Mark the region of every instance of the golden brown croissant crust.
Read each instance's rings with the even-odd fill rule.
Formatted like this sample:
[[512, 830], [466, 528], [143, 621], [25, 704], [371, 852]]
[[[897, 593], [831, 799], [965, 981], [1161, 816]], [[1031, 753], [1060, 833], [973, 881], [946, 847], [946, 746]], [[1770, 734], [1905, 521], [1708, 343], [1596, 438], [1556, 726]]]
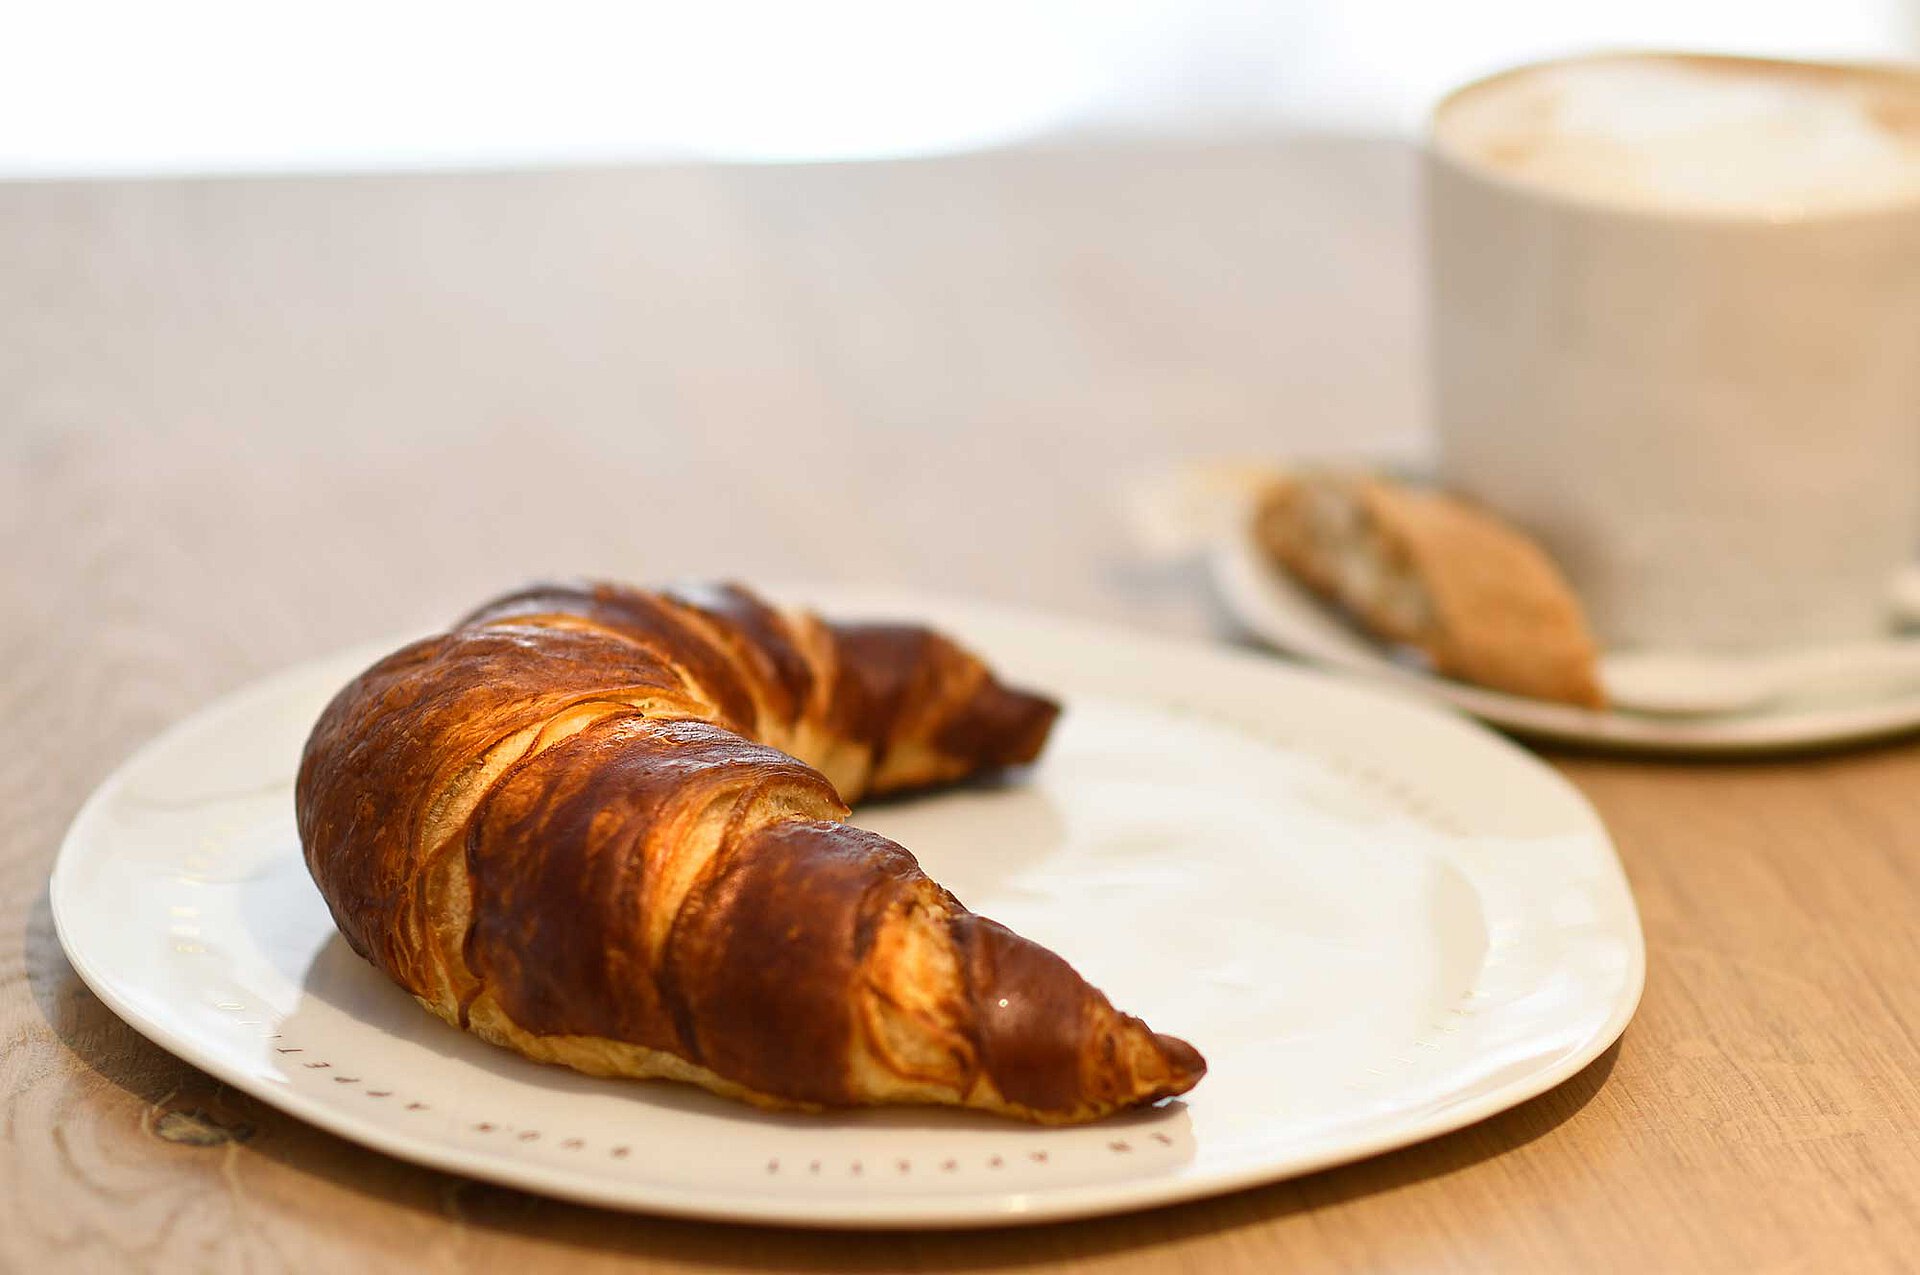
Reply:
[[830, 622], [774, 608], [735, 585], [654, 592], [601, 584], [541, 586], [492, 601], [446, 633], [414, 643], [374, 665], [334, 698], [310, 736], [296, 786], [297, 815], [308, 866], [348, 942], [440, 1017], [530, 1056], [600, 1074], [673, 1077], [770, 1107], [916, 1102], [970, 1106], [1049, 1123], [1084, 1120], [1188, 1090], [1206, 1070], [1196, 1050], [1119, 1012], [1057, 955], [965, 909], [895, 843], [846, 824], [847, 802], [1034, 760], [1059, 710], [1049, 700], [1002, 686], [972, 654], [924, 627]]

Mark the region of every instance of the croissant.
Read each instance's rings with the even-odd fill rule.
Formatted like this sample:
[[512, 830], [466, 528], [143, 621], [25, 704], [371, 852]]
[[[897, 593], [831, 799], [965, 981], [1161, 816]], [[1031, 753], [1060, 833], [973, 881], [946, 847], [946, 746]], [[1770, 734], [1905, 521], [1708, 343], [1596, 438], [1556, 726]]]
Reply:
[[440, 1018], [524, 1055], [598, 1075], [672, 1078], [772, 1109], [911, 1102], [963, 1106], [1053, 1125], [1085, 1121], [1190, 1090], [1206, 1069], [1194, 1048], [1118, 1011], [1059, 956], [966, 909], [896, 843], [845, 823], [849, 801], [946, 782], [1037, 757], [1059, 711], [1052, 701], [1003, 686], [974, 655], [924, 627], [837, 623], [774, 607], [735, 585], [655, 592], [601, 584], [537, 586], [490, 602], [446, 632], [405, 647], [363, 672], [326, 707], [306, 744], [295, 789], [298, 825], [308, 867], [347, 942]]

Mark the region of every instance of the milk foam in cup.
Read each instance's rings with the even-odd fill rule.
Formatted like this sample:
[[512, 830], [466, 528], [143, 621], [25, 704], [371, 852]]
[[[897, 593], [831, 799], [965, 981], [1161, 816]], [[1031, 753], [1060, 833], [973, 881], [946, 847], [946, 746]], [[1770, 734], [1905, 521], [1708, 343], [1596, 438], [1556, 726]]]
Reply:
[[1683, 57], [1581, 60], [1526, 69], [1462, 92], [1436, 117], [1435, 142], [1450, 154], [1536, 186], [1611, 205], [1771, 218], [1886, 206], [1920, 198], [1920, 84], [1911, 77], [1793, 64]]

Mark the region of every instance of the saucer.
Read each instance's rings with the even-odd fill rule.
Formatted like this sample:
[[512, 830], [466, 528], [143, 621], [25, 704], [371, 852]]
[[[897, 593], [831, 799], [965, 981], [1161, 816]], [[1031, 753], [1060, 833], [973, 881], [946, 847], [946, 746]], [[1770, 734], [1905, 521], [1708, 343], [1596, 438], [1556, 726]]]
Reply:
[[1210, 576], [1228, 611], [1250, 635], [1281, 651], [1333, 669], [1374, 678], [1412, 694], [1439, 701], [1522, 737], [1641, 753], [1702, 756], [1759, 754], [1841, 746], [1920, 730], [1920, 688], [1864, 700], [1859, 694], [1788, 697], [1749, 712], [1702, 718], [1665, 718], [1611, 710], [1598, 711], [1521, 697], [1448, 679], [1400, 662], [1271, 565], [1244, 530], [1221, 535], [1209, 551]]

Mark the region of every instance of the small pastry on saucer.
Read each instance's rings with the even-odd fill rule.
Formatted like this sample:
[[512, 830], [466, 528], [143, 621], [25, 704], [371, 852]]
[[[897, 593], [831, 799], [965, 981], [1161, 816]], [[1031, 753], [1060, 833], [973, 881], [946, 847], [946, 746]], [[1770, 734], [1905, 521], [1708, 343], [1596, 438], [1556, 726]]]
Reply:
[[1489, 513], [1456, 497], [1363, 474], [1305, 471], [1276, 478], [1255, 502], [1252, 531], [1266, 556], [1313, 592], [1332, 602], [1375, 637], [1415, 649], [1441, 674], [1514, 694], [1599, 709], [1606, 705], [1597, 670], [1597, 651], [1578, 599], [1548, 556], [1526, 536]]

